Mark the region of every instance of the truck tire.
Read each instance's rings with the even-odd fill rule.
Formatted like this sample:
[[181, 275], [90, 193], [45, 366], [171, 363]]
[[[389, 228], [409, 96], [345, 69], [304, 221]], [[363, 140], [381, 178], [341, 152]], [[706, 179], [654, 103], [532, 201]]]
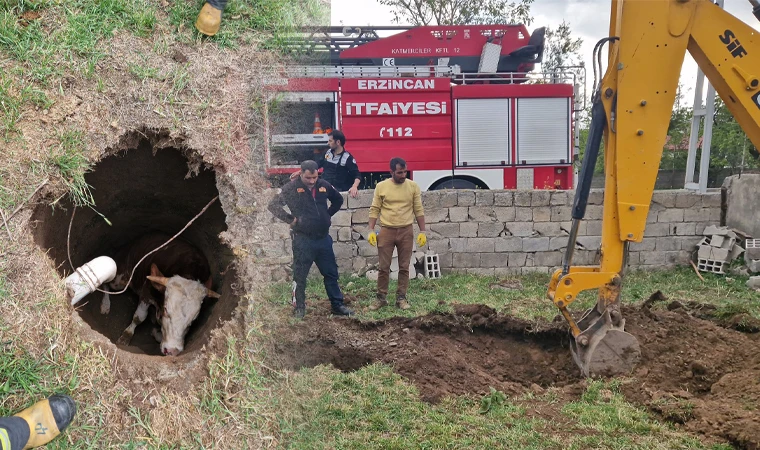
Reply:
[[452, 189], [459, 189], [472, 190], [477, 189], [482, 187], [471, 181], [464, 179], [455, 178], [437, 183], [431, 190]]

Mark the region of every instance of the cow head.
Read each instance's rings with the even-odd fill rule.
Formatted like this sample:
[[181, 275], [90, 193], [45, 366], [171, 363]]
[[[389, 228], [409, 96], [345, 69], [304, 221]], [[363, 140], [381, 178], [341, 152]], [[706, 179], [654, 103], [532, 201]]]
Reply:
[[163, 355], [176, 356], [184, 350], [184, 338], [191, 324], [198, 316], [203, 300], [207, 297], [220, 298], [219, 294], [211, 290], [211, 277], [203, 284], [195, 280], [189, 280], [177, 275], [170, 278], [164, 277], [156, 266], [152, 263], [151, 270], [151, 275], [147, 277], [155, 288], [164, 293], [163, 311], [156, 311], [160, 318], [162, 334], [161, 351]]

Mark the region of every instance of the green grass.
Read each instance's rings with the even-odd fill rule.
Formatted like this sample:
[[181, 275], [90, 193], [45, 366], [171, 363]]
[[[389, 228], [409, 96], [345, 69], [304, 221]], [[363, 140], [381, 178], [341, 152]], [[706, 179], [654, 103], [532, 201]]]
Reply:
[[[482, 277], [467, 275], [447, 275], [440, 279], [411, 280], [408, 292], [411, 308], [405, 312], [394, 308], [384, 308], [376, 312], [364, 311], [358, 316], [362, 319], [380, 320], [395, 316], [411, 317], [438, 312], [453, 312], [452, 303], [471, 304], [483, 304], [494, 308], [499, 312], [530, 321], [541, 319], [551, 321], [560, 312], [546, 296], [549, 275], [532, 274], [519, 277]], [[622, 299], [623, 305], [639, 305], [648, 299], [651, 294], [659, 290], [670, 300], [693, 301], [717, 306], [714, 314], [718, 317], [730, 317], [738, 313], [746, 313], [760, 320], [760, 295], [746, 287], [747, 277], [727, 277], [714, 274], [702, 274], [706, 282], [701, 281], [691, 268], [682, 267], [666, 271], [631, 271], [624, 278]], [[363, 307], [369, 306], [375, 298], [376, 283], [367, 279], [344, 276], [339, 280], [345, 294], [355, 295]], [[327, 298], [320, 278], [309, 279], [307, 290], [307, 302], [320, 302]], [[290, 300], [290, 284], [281, 283], [273, 286], [272, 302], [287, 304]], [[570, 311], [580, 311], [593, 305], [597, 295], [592, 291], [581, 293], [578, 300], [570, 306]], [[509, 290], [490, 287], [501, 279], [519, 280], [523, 289]], [[393, 299], [396, 283], [391, 281], [389, 299]], [[666, 305], [654, 305], [661, 308]]]
[[90, 169], [90, 164], [85, 155], [87, 148], [84, 138], [84, 134], [80, 131], [74, 130], [70, 130], [62, 133], [60, 137], [60, 148], [56, 153], [51, 155], [50, 160], [51, 164], [56, 168], [64, 183], [66, 185], [75, 205], [80, 206], [95, 206], [90, 187], [86, 182], [84, 176], [86, 172]]

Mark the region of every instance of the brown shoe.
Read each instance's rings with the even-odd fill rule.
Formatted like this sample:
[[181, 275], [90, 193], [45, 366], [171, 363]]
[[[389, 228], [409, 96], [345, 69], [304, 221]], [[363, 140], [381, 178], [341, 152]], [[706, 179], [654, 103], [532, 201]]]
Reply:
[[387, 300], [383, 297], [378, 296], [375, 302], [369, 308], [369, 310], [374, 311], [376, 311], [383, 307], [387, 306], [388, 305]]
[[397, 308], [404, 310], [408, 309], [410, 308], [410, 304], [408, 302], [405, 297], [398, 297], [396, 303]]

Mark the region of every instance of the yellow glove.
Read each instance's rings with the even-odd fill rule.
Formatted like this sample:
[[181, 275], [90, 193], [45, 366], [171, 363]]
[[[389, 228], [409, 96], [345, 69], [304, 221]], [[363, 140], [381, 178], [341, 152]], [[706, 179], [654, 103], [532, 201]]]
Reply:
[[368, 236], [368, 241], [370, 245], [375, 246], [377, 245], [377, 236], [375, 232], [373, 230]]
[[422, 247], [426, 245], [427, 240], [426, 238], [426, 234], [421, 232], [421, 233], [418, 234], [416, 242], [417, 242], [418, 247]]

